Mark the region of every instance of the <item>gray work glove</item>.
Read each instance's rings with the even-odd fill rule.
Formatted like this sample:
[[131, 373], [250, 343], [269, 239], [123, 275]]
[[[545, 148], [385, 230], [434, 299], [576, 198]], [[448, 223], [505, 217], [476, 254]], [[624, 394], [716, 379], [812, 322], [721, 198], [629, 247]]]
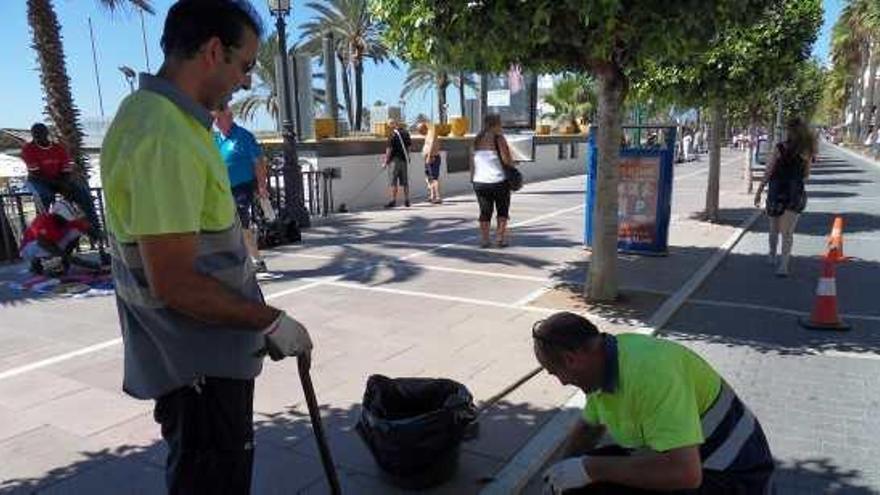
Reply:
[[274, 322], [264, 330], [265, 344], [264, 353], [268, 354], [272, 360], [277, 361], [289, 356], [308, 356], [313, 347], [313, 345], [307, 330], [303, 325], [282, 311]]
[[563, 493], [564, 491], [583, 487], [589, 484], [591, 480], [584, 466], [586, 457], [575, 457], [563, 460], [551, 466], [543, 475], [544, 486], [543, 495], [554, 495]]

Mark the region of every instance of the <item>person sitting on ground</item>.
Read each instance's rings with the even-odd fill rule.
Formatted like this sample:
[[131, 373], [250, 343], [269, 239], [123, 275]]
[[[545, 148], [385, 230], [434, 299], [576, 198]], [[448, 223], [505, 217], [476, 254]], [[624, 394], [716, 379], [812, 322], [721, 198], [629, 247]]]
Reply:
[[30, 263], [30, 269], [35, 274], [62, 275], [68, 271], [73, 251], [77, 247], [80, 237], [89, 231], [90, 225], [83, 217], [75, 205], [65, 199], [59, 199], [50, 206], [49, 211], [37, 215], [25, 231], [22, 238], [22, 244], [20, 252], [22, 258]]
[[426, 137], [422, 152], [425, 163], [425, 172], [429, 195], [429, 201], [433, 204], [441, 204], [442, 200], [440, 194], [439, 180], [441, 163], [442, 159], [440, 153], [440, 141], [437, 135], [435, 127], [431, 127]]
[[49, 131], [45, 124], [38, 123], [31, 126], [32, 141], [25, 144], [22, 149], [21, 156], [28, 168], [27, 187], [33, 195], [40, 211], [47, 211], [54, 201], [56, 193], [65, 195], [78, 205], [85, 214], [90, 226], [89, 236], [96, 240], [101, 237], [100, 224], [88, 186], [73, 170], [73, 163], [63, 144], [51, 142]]
[[[734, 391], [706, 361], [689, 349], [675, 342], [638, 334], [603, 334], [585, 317], [562, 311], [533, 326], [534, 353], [541, 366], [563, 384], [577, 386], [588, 396], [582, 419], [564, 447], [564, 460], [552, 465], [544, 474], [545, 487], [553, 493], [612, 494], [685, 493], [690, 494], [767, 494], [775, 464], [760, 423]], [[600, 440], [609, 436], [613, 444], [600, 446]]]
[[267, 272], [266, 264], [260, 255], [255, 235], [251, 227], [251, 214], [255, 196], [268, 199], [268, 167], [261, 147], [251, 132], [235, 123], [228, 103], [224, 102], [220, 109], [213, 112], [216, 128], [214, 134], [215, 140], [228, 171], [232, 194], [244, 234], [245, 243], [249, 254], [258, 272]]
[[412, 143], [409, 133], [396, 119], [390, 119], [389, 124], [391, 131], [387, 144], [383, 165], [388, 171], [389, 181], [389, 191], [390, 201], [384, 206], [391, 209], [397, 205], [398, 187], [403, 187], [405, 206], [410, 207], [410, 199], [408, 177], [409, 153]]

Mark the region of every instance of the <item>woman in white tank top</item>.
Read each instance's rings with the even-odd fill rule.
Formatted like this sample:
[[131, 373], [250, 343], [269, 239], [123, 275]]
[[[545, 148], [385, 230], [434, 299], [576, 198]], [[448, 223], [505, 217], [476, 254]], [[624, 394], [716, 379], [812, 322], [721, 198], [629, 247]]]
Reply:
[[471, 178], [480, 208], [479, 222], [482, 248], [488, 248], [490, 244], [490, 226], [493, 212], [496, 213], [497, 223], [495, 237], [497, 247], [502, 248], [508, 245], [507, 225], [509, 216], [510, 190], [506, 179], [505, 168], [513, 165], [508, 145], [502, 133], [500, 116], [496, 114], [486, 115], [483, 128], [475, 138], [473, 158], [471, 164]]

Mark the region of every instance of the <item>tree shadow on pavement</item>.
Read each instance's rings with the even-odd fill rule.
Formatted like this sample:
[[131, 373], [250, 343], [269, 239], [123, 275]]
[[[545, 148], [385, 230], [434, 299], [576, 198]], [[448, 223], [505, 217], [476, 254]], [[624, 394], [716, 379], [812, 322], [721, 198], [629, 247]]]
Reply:
[[[0, 483], [0, 494], [50, 493], [131, 494], [165, 492], [163, 462], [168, 451], [162, 441], [121, 444], [98, 449], [81, 450], [77, 453], [79, 461], [47, 468], [45, 475], [17, 476], [6, 471]], [[255, 456], [252, 485], [252, 493], [327, 493], [328, 489], [309, 418], [303, 404], [297, 404], [275, 414], [257, 414], [255, 418]], [[462, 442], [457, 472], [449, 481], [419, 493], [456, 494], [476, 494], [557, 410], [553, 407], [539, 406], [524, 401], [503, 399], [481, 415], [475, 437]], [[410, 493], [388, 484], [369, 450], [354, 428], [362, 410], [358, 403], [347, 407], [321, 406], [324, 427], [344, 493], [354, 494], [367, 493], [383, 494]], [[41, 451], [52, 446], [32, 445], [21, 449], [24, 456], [30, 448]]]
[[870, 495], [880, 493], [876, 487], [865, 486], [859, 482], [862, 477], [860, 470], [843, 468], [830, 459], [826, 458], [809, 458], [790, 461], [777, 461], [777, 467], [774, 477], [775, 494], [782, 495], [796, 495], [808, 493], [836, 493], [858, 495]]
[[[838, 216], [842, 216], [845, 222], [844, 229], [844, 237], [848, 234], [880, 231], [880, 216], [861, 212], [848, 212], [844, 210], [834, 212], [830, 211], [812, 211], [808, 200], [808, 207], [799, 217], [795, 232], [796, 235], [803, 235], [827, 237], [830, 233], [834, 219]], [[719, 224], [734, 226], [739, 226], [742, 219], [754, 213], [757, 209], [751, 208], [721, 209]], [[767, 233], [769, 229], [769, 223], [766, 215], [761, 215], [748, 231], [753, 232]], [[690, 218], [694, 220], [700, 220], [700, 214], [692, 214]]]

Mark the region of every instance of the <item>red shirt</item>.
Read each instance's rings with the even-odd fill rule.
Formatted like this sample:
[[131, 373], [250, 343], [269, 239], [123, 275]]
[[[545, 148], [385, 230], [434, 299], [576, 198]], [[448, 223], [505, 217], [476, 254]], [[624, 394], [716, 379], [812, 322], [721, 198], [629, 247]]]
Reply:
[[58, 179], [62, 173], [70, 172], [72, 169], [72, 165], [69, 155], [62, 145], [55, 143], [50, 144], [48, 147], [43, 147], [33, 142], [29, 142], [24, 145], [22, 149], [21, 156], [22, 160], [26, 163], [29, 173], [50, 180]]

